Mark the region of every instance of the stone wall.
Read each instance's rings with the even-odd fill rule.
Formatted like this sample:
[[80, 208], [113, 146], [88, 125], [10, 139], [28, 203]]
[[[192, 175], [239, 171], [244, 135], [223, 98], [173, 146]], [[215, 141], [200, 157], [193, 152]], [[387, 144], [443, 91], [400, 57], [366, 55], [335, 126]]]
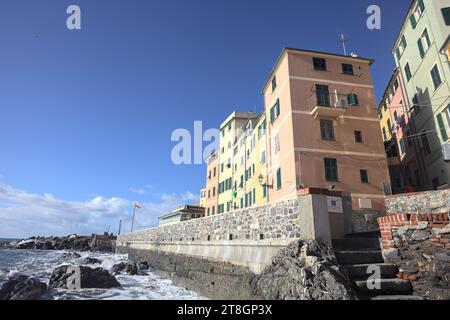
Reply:
[[386, 206], [388, 214], [413, 213], [444, 213], [449, 211], [450, 205], [450, 188], [445, 190], [421, 192], [386, 197]]
[[[386, 216], [378, 219], [382, 237], [381, 241], [383, 250], [383, 255], [386, 262], [398, 264], [399, 268], [398, 278], [412, 281], [414, 291], [414, 295], [420, 296], [431, 299], [450, 299], [450, 218], [449, 207], [446, 212], [436, 213], [409, 214], [405, 213]], [[422, 204], [418, 204], [416, 208]]]
[[237, 265], [248, 267], [255, 273], [259, 272], [270, 263], [273, 256], [295, 239], [312, 240], [318, 240], [330, 244], [332, 236], [344, 234], [344, 214], [328, 213], [327, 195], [339, 196], [339, 193], [312, 189], [308, 193], [293, 199], [266, 205], [188, 221], [118, 236], [117, 247], [120, 251], [129, 249], [142, 250], [154, 250], [169, 253], [180, 254], [233, 263]]

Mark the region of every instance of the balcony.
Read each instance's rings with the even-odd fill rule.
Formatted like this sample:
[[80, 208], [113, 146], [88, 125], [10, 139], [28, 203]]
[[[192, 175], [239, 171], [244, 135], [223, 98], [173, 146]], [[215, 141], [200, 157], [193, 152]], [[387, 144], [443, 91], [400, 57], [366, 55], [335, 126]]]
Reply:
[[[309, 99], [309, 109], [314, 118], [327, 118], [336, 119], [345, 113], [345, 110], [350, 106], [348, 102], [348, 96], [343, 94], [323, 92], [319, 91], [314, 91]], [[355, 105], [357, 104], [357, 96], [356, 98]]]

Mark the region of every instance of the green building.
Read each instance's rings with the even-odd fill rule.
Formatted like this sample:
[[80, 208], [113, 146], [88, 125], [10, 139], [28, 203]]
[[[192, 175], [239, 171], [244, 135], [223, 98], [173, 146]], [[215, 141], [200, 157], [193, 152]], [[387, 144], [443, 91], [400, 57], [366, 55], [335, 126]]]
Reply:
[[414, 143], [414, 138], [421, 148], [424, 169], [415, 183], [425, 189], [436, 189], [450, 184], [450, 162], [446, 155], [450, 147], [450, 65], [448, 61], [450, 25], [450, 0], [413, 0], [392, 51], [405, 83], [408, 105], [412, 106], [409, 111], [411, 119], [411, 125], [406, 132], [408, 145]]

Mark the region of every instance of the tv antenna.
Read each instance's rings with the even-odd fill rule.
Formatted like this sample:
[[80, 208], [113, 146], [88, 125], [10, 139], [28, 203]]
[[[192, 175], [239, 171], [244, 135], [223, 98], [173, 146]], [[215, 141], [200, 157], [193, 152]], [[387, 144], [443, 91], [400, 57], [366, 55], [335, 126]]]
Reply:
[[347, 56], [346, 44], [347, 40], [344, 34], [345, 33], [340, 33], [340, 41], [342, 45], [345, 57], [346, 56]]

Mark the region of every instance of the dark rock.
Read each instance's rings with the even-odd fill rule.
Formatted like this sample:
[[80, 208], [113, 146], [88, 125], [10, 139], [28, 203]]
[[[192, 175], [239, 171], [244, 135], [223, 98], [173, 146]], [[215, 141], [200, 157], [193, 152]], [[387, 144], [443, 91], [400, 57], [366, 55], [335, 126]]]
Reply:
[[77, 253], [73, 252], [68, 252], [70, 253], [66, 253], [62, 254], [61, 258], [64, 259], [77, 259], [81, 257], [81, 255]]
[[138, 267], [139, 269], [140, 270], [145, 271], [149, 270], [149, 266], [147, 262], [143, 261], [145, 262], [141, 262]]
[[127, 267], [127, 263], [123, 262], [119, 263], [114, 265], [113, 266], [110, 271], [113, 275], [119, 274], [121, 272]]
[[256, 296], [271, 300], [293, 300], [349, 300], [356, 299], [356, 296], [347, 277], [340, 269], [333, 251], [330, 247], [322, 244], [316, 241], [295, 241], [286, 248], [281, 250], [272, 260], [272, 265], [266, 268], [261, 274], [254, 277], [251, 284]]
[[87, 264], [85, 265], [94, 264], [100, 264], [103, 262], [100, 260], [95, 258], [87, 257], [80, 261], [81, 264]]
[[107, 271], [101, 268], [94, 269], [83, 266], [69, 266], [65, 265], [59, 267], [54, 270], [50, 278], [49, 287], [76, 290], [87, 288], [95, 288], [104, 289], [118, 287], [121, 285], [116, 278]]
[[35, 247], [35, 241], [34, 239], [30, 239], [28, 240], [24, 240], [19, 242], [15, 248], [18, 249], [34, 249]]
[[417, 229], [416, 231], [415, 229], [411, 236], [411, 239], [415, 241], [424, 241], [430, 238], [431, 236], [431, 232], [428, 230], [421, 230]]
[[39, 281], [38, 279], [24, 275], [16, 274], [11, 276], [7, 282], [3, 284], [0, 290], [0, 300], [40, 300], [47, 290], [47, 285]]

